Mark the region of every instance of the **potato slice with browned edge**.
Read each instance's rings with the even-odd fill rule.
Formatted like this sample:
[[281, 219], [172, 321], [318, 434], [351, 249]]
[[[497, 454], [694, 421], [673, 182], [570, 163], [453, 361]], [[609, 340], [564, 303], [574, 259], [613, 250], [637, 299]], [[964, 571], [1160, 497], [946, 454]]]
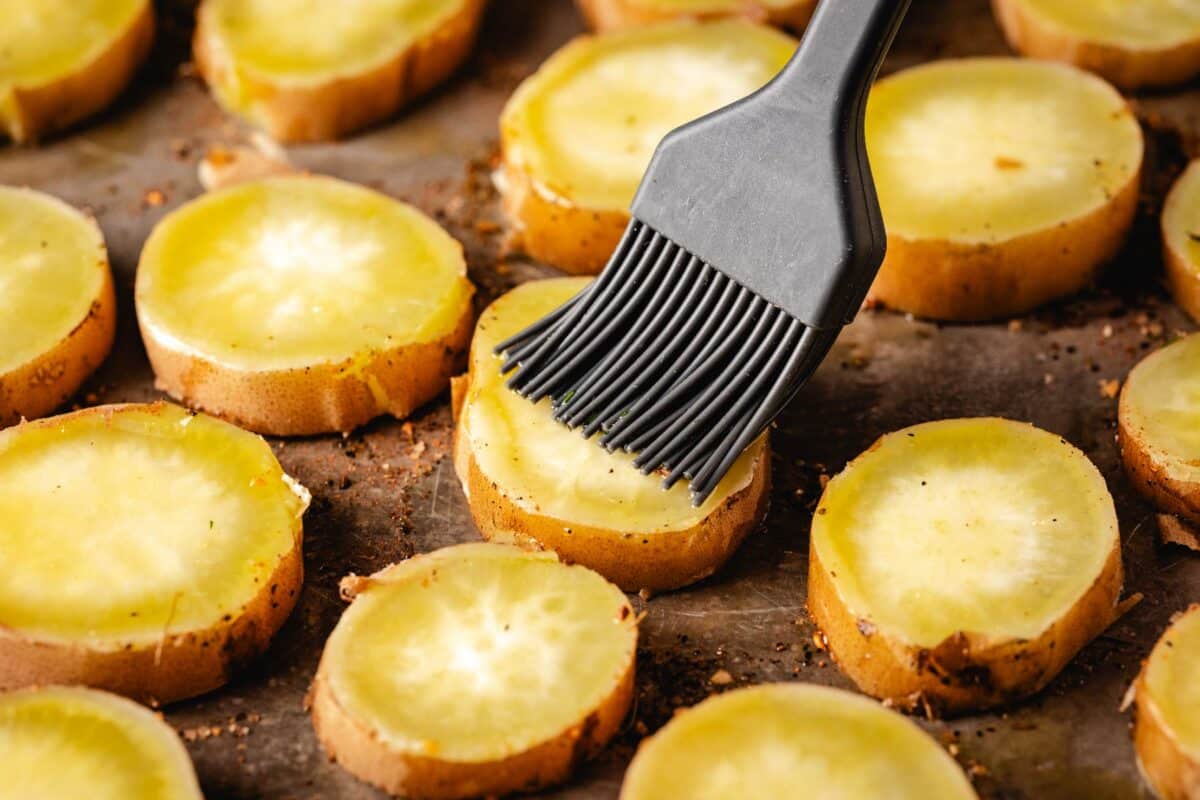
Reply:
[[448, 78], [471, 52], [486, 0], [358, 0], [352, 4], [303, 0], [204, 0], [198, 12], [193, 47], [196, 62], [219, 103], [284, 143], [336, 139], [387, 117]]
[[155, 713], [127, 699], [96, 690], [74, 687], [55, 686], [0, 693], [0, 798], [40, 800], [202, 800], [202, 794], [189, 756], [173, 729]]
[[1195, 0], [1056, 0], [991, 0], [995, 16], [1011, 46], [1025, 56], [1064, 61], [1096, 73], [1124, 89], [1183, 83], [1200, 73], [1200, 3]]
[[828, 483], [813, 520], [807, 605], [839, 665], [863, 691], [907, 709], [949, 714], [1006, 704], [1038, 691], [1057, 675], [1075, 653], [1116, 619], [1123, 578], [1116, 512], [1103, 477], [1085, 455], [1060, 437], [1024, 423], [994, 418], [944, 420], [918, 425], [884, 436]]
[[123, 90], [150, 50], [154, 35], [155, 21], [152, 0], [0, 0], [0, 131], [19, 144], [67, 127], [105, 108]]
[[509, 546], [479, 543], [451, 547], [392, 566], [368, 578], [346, 578], [341, 590], [353, 600], [326, 644], [311, 694], [313, 722], [319, 738], [331, 756], [351, 773], [393, 794], [411, 798], [465, 798], [531, 791], [561, 781], [584, 759], [596, 754], [616, 733], [632, 702], [637, 630], [636, 616], [621, 590], [585, 567], [564, 565], [551, 553], [531, 553]]
[[624, 778], [620, 800], [727, 800], [731, 798], [784, 798], [802, 796], [810, 800], [974, 800], [976, 794], [955, 760], [913, 722], [873, 701], [846, 691], [808, 684], [771, 684], [722, 693], [678, 714], [661, 730], [642, 743]]
[[717, 17], [738, 16], [757, 22], [765, 22], [800, 32], [805, 28], [815, 9], [817, 0], [577, 0], [580, 9], [592, 29], [600, 32], [648, 25], [674, 19], [704, 19]]
[[136, 299], [138, 320], [159, 385], [175, 398], [261, 433], [295, 435], [348, 431], [384, 413], [402, 418], [439, 394], [459, 367], [470, 336], [473, 288], [467, 279], [462, 247], [434, 221], [412, 207], [364, 187], [324, 177], [298, 176], [250, 181], [204, 195], [168, 215], [155, 228], [143, 248], [137, 276]]
[[1200, 159], [1192, 162], [1177, 180], [1168, 194], [1162, 211], [1161, 226], [1168, 283], [1173, 299], [1194, 319], [1200, 319]]
[[47, 683], [86, 684], [150, 702], [166, 702], [200, 694], [224, 684], [237, 666], [262, 653], [289, 613], [302, 583], [301, 518], [310, 496], [284, 473], [265, 440], [225, 423], [166, 403], [145, 405], [102, 406], [0, 430], [0, 550], [0, 690]]
[[1142, 129], [1121, 95], [1101, 79], [1068, 65], [1008, 58], [977, 58], [934, 62], [902, 71], [877, 82], [869, 98], [866, 123], [867, 145], [888, 236], [888, 252], [869, 295], [874, 301], [927, 318], [963, 321], [983, 320], [1020, 314], [1083, 289], [1122, 246], [1136, 210], [1143, 153]]
[[1118, 439], [1123, 462], [1136, 488], [1160, 509], [1177, 516], [1188, 526], [1200, 525], [1200, 412], [1200, 336], [1192, 335], [1159, 350], [1139, 362], [1130, 373], [1122, 389], [1118, 411]]
[[1200, 680], [1200, 606], [1193, 606], [1176, 618], [1156, 644], [1133, 687], [1133, 698], [1136, 703], [1134, 739], [1140, 769], [1144, 777], [1162, 800], [1195, 800], [1200, 797]]
[[587, 278], [563, 278], [523, 284], [494, 302], [482, 315], [472, 343], [470, 371], [465, 384], [458, 378], [455, 393], [459, 399], [454, 462], [477, 526], [486, 539], [554, 550], [566, 560], [590, 567], [628, 591], [674, 589], [710, 575], [726, 561], [764, 516], [768, 496], [770, 465], [766, 433], [749, 447], [706, 501], [697, 509], [682, 481], [664, 492], [660, 474], [642, 475], [626, 452], [610, 453], [554, 420], [547, 399], [536, 405], [505, 388], [494, 346], [565, 302], [589, 283]]
[[67, 400], [108, 355], [114, 338], [116, 306], [107, 252], [102, 234], [95, 221], [54, 197], [28, 189], [0, 186], [0, 427], [47, 414]]
[[497, 177], [515, 246], [535, 258], [574, 274], [597, 274], [611, 254], [629, 220], [629, 206], [658, 141], [673, 128], [749, 94], [768, 82], [788, 60], [795, 48], [796, 40], [776, 30], [739, 19], [707, 22], [675, 22], [620, 32], [578, 37], [550, 57], [535, 74], [523, 82], [506, 105], [501, 118], [502, 168]]

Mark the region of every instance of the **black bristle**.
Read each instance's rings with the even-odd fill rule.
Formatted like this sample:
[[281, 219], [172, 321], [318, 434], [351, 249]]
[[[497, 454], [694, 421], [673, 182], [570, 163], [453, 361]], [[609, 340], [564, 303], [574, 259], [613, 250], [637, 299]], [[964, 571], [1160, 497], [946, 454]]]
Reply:
[[498, 345], [495, 352], [505, 354], [504, 371], [513, 370], [507, 385], [533, 401], [551, 397], [555, 418], [612, 450], [622, 448], [636, 453], [634, 464], [646, 472], [666, 468], [665, 486], [689, 478], [693, 502], [700, 506], [740, 455], [780, 411], [827, 352], [837, 332], [813, 330], [636, 220], [629, 227], [601, 277], [560, 309]]

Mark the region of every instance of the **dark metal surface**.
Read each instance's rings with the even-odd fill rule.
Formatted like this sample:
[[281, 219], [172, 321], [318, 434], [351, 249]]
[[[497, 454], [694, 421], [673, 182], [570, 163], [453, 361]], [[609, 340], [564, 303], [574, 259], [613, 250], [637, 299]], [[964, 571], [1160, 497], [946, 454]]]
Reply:
[[[809, 509], [820, 491], [820, 475], [833, 473], [881, 434], [908, 424], [950, 416], [996, 414], [1035, 422], [1081, 446], [1106, 474], [1119, 508], [1130, 592], [1144, 592], [1144, 602], [1091, 644], [1040, 697], [1005, 712], [925, 725], [954, 751], [988, 798], [1143, 798], [1124, 715], [1117, 711], [1123, 692], [1171, 614], [1200, 597], [1200, 556], [1158, 544], [1153, 516], [1122, 475], [1113, 442], [1115, 384], [1139, 358], [1191, 324], [1164, 298], [1156, 222], [1161, 195], [1188, 152], [1200, 156], [1200, 92], [1187, 89], [1136, 100], [1149, 140], [1146, 199], [1134, 238], [1096, 290], [1008, 325], [940, 326], [881, 311], [864, 313], [846, 332], [775, 432], [775, 479], [770, 516], [724, 571], [697, 587], [638, 602], [648, 613], [642, 626], [636, 717], [608, 752], [549, 798], [612, 799], [637, 739], [664, 723], [674, 710], [719, 689], [709, 679], [721, 669], [733, 676], [732, 686], [775, 679], [850, 685], [815, 647], [804, 603]], [[168, 708], [165, 716], [185, 737], [209, 798], [372, 798], [378, 795], [326, 761], [312, 733], [302, 702], [325, 639], [341, 612], [336, 583], [346, 572], [366, 573], [417, 552], [477, 538], [447, 456], [451, 430], [446, 402], [438, 402], [411, 422], [379, 421], [352, 436], [276, 441], [279, 459], [315, 496], [306, 520], [306, 586], [295, 611], [264, 660], [218, 693]], [[106, 233], [117, 277], [121, 322], [115, 353], [77, 400], [83, 404], [158, 398], [134, 322], [131, 295], [137, 254], [150, 228], [167, 210], [199, 194], [194, 164], [207, 145], [243, 141], [246, 131], [220, 114], [198, 81], [179, 71], [187, 31], [172, 23], [140, 85], [106, 115], [37, 149], [0, 149], [0, 182], [41, 188], [94, 211]], [[472, 277], [485, 301], [515, 283], [550, 271], [503, 257], [494, 197], [485, 179], [501, 104], [517, 82], [581, 26], [567, 0], [495, 0], [481, 47], [462, 77], [400, 119], [344, 143], [296, 148], [290, 154], [304, 167], [373, 185], [435, 214], [467, 245]], [[943, 55], [1005, 52], [983, 0], [916, 0], [886, 70]]]

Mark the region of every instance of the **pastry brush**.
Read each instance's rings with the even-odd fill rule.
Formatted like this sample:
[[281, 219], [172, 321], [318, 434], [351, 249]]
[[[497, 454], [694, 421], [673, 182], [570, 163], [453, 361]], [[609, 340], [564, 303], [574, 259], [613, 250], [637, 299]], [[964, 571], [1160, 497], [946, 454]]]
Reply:
[[659, 144], [632, 203], [632, 220], [602, 274], [568, 303], [497, 346], [510, 388], [535, 403], [550, 397], [554, 417], [611, 451], [619, 448], [636, 454], [634, 464], [644, 472], [663, 471], [665, 489], [686, 478], [696, 506], [704, 501], [747, 446], [759, 436], [803, 386], [862, 303], [885, 253], [886, 236], [868, 163], [863, 132], [867, 94], [908, 5], [908, 0], [822, 0], [795, 54], [774, 80], [752, 95], [672, 131]]

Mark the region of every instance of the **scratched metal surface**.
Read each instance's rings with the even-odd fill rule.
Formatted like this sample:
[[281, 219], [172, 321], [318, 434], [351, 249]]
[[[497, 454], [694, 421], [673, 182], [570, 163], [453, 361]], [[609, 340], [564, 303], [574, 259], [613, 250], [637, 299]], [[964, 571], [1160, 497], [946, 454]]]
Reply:
[[[1154, 218], [1165, 187], [1188, 153], [1200, 155], [1200, 91], [1183, 90], [1135, 99], [1150, 136], [1147, 193], [1135, 237], [1095, 290], [1009, 325], [939, 326], [880, 311], [862, 313], [774, 433], [776, 477], [768, 520], [718, 576], [690, 589], [636, 602], [648, 612], [642, 627], [636, 718], [603, 757], [584, 768], [570, 785], [541, 796], [593, 800], [616, 797], [624, 767], [641, 735], [662, 725], [674, 709], [711, 693], [710, 675], [724, 668], [738, 685], [778, 679], [850, 685], [811, 644], [813, 629], [804, 610], [808, 511], [819, 490], [819, 474], [835, 471], [884, 432], [912, 423], [949, 416], [995, 414], [1035, 422], [1081, 446], [1106, 474], [1121, 516], [1128, 593], [1144, 592], [1144, 602], [1089, 646], [1040, 697], [1004, 712], [924, 725], [954, 749], [986, 798], [1147, 798], [1138, 778], [1120, 699], [1145, 654], [1173, 612], [1200, 598], [1200, 558], [1158, 543], [1150, 511], [1122, 476], [1113, 442], [1115, 400], [1101, 392], [1102, 382], [1121, 378], [1143, 353], [1192, 325], [1164, 297]], [[409, 427], [381, 420], [352, 435], [273, 442], [281, 461], [315, 496], [306, 521], [306, 583], [298, 606], [264, 660], [222, 690], [166, 709], [167, 719], [185, 735], [209, 798], [372, 798], [378, 795], [326, 761], [312, 733], [302, 702], [324, 642], [342, 609], [335, 585], [345, 572], [367, 573], [416, 552], [477, 538], [448, 460], [449, 414], [445, 401], [427, 407]], [[243, 141], [247, 131], [221, 114], [185, 66], [188, 0], [171, 1], [160, 43], [134, 89], [109, 113], [36, 149], [0, 148], [0, 182], [41, 188], [94, 211], [107, 237], [119, 287], [121, 326], [114, 354], [76, 400], [82, 404], [158, 398], [134, 322], [131, 298], [137, 252], [152, 226], [165, 212], [200, 193], [194, 162], [209, 144]], [[303, 167], [376, 186], [438, 216], [467, 246], [471, 272], [484, 302], [520, 280], [552, 272], [502, 255], [494, 196], [482, 178], [495, 147], [497, 114], [514, 84], [581, 27], [569, 0], [495, 0], [478, 52], [459, 78], [399, 119], [343, 143], [294, 148], [290, 155]], [[1005, 52], [983, 0], [917, 0], [886, 69], [942, 56]], [[165, 204], [146, 202], [151, 189], [163, 192]]]

